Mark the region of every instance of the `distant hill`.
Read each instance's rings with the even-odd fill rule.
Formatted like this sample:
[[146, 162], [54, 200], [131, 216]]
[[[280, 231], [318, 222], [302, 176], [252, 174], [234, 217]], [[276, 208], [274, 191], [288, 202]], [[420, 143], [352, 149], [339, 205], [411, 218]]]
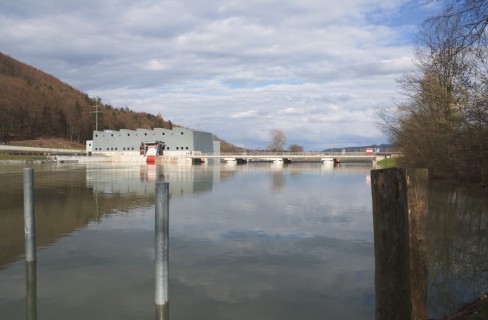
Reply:
[[95, 106], [99, 103], [98, 130], [111, 129], [116, 130], [124, 128], [128, 129], [145, 128], [170, 128], [174, 125], [169, 121], [163, 120], [162, 116], [141, 112], [135, 112], [126, 107], [118, 108], [102, 103], [100, 98], [93, 98], [50, 75], [1, 53], [0, 54], [0, 140], [3, 142], [19, 140], [30, 140], [42, 137], [55, 137], [83, 143], [92, 138], [92, 133], [95, 128]]
[[386, 151], [384, 152], [392, 151], [392, 145], [390, 144], [378, 144], [380, 145], [374, 144], [376, 145], [362, 146], [351, 147], [339, 148], [330, 148], [322, 151], [325, 152], [342, 152], [343, 149], [347, 152], [364, 152], [366, 148], [372, 148], [377, 149], [375, 148], [380, 148], [380, 151]]
[[241, 153], [245, 151], [245, 149], [236, 146], [214, 135], [214, 140], [219, 141], [220, 141], [220, 151], [223, 153]]

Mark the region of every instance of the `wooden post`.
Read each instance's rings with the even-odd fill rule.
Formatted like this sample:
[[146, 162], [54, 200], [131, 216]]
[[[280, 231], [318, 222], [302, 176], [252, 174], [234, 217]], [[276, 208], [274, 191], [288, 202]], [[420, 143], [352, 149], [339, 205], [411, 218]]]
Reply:
[[390, 168], [383, 170], [375, 170], [371, 172], [373, 207], [374, 241], [375, 253], [375, 284], [376, 320], [410, 320], [411, 314], [411, 292], [410, 281], [408, 226], [407, 187], [404, 168]]
[[406, 169], [407, 179], [408, 197], [409, 231], [410, 275], [412, 310], [411, 319], [416, 320], [421, 320], [428, 319], [428, 308], [427, 304], [428, 284], [428, 269], [427, 246], [427, 230], [428, 208], [428, 169]]
[[396, 320], [427, 319], [427, 258], [426, 254], [427, 236], [426, 220], [427, 216], [427, 170], [417, 169], [387, 168], [389, 169], [371, 170], [375, 255], [375, 286], [376, 308], [376, 320]]

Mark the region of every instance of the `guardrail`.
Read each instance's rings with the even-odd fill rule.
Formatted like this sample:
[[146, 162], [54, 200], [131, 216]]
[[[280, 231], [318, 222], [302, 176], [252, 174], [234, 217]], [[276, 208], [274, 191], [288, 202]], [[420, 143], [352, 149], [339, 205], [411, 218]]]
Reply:
[[83, 156], [86, 152], [85, 150], [71, 149], [46, 148], [38, 147], [13, 146], [9, 145], [0, 145], [0, 151], [21, 152], [51, 154], [83, 154]]
[[249, 152], [247, 153], [223, 153], [219, 154], [209, 153], [193, 153], [187, 156], [187, 158], [243, 158], [247, 159], [268, 158], [286, 158], [290, 159], [305, 158], [312, 158], [316, 159], [325, 157], [340, 158], [374, 158], [383, 156], [384, 157], [395, 155], [399, 155], [399, 153], [391, 153], [387, 152], [381, 153], [352, 152], [343, 153], [339, 152], [335, 153], [334, 152], [310, 153], [285, 153], [287, 152], [279, 153]]

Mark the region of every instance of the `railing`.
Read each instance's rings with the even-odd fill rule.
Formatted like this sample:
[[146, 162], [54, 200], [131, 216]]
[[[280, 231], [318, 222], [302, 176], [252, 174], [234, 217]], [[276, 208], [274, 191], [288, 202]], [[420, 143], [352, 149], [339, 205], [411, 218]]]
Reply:
[[207, 158], [233, 158], [273, 158], [277, 157], [286, 158], [313, 158], [330, 157], [343, 158], [352, 157], [371, 158], [379, 156], [384, 156], [401, 155], [397, 152], [381, 152], [377, 153], [361, 152], [280, 152], [258, 151], [251, 151], [253, 152], [235, 153], [222, 153], [218, 154], [210, 153], [193, 153], [187, 157], [194, 158], [200, 158], [198, 157]]
[[31, 153], [54, 154], [85, 154], [86, 152], [85, 150], [63, 149], [53, 148], [31, 147], [18, 146], [4, 145], [0, 145], [0, 151], [20, 152]]

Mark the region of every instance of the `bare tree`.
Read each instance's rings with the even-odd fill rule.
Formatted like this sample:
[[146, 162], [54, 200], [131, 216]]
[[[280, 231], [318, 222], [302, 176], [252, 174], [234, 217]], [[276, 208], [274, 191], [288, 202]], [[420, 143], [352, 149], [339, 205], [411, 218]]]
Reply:
[[484, 180], [488, 173], [488, 139], [483, 139], [488, 133], [488, 55], [486, 29], [488, 22], [488, 2], [477, 0], [452, 0], [445, 8], [442, 13], [425, 21], [422, 25], [417, 38], [416, 57], [417, 68], [415, 72], [404, 76], [399, 82], [407, 100], [396, 107], [395, 115], [386, 111], [382, 115], [384, 129], [394, 143], [403, 150], [405, 165], [429, 167], [437, 174]]
[[285, 134], [282, 130], [276, 129], [274, 129], [270, 131], [270, 143], [268, 146], [268, 150], [276, 152], [278, 151], [282, 151], [287, 142], [287, 139]]
[[303, 146], [297, 144], [293, 144], [291, 145], [290, 145], [288, 149], [289, 149], [290, 152], [303, 152], [304, 150]]

